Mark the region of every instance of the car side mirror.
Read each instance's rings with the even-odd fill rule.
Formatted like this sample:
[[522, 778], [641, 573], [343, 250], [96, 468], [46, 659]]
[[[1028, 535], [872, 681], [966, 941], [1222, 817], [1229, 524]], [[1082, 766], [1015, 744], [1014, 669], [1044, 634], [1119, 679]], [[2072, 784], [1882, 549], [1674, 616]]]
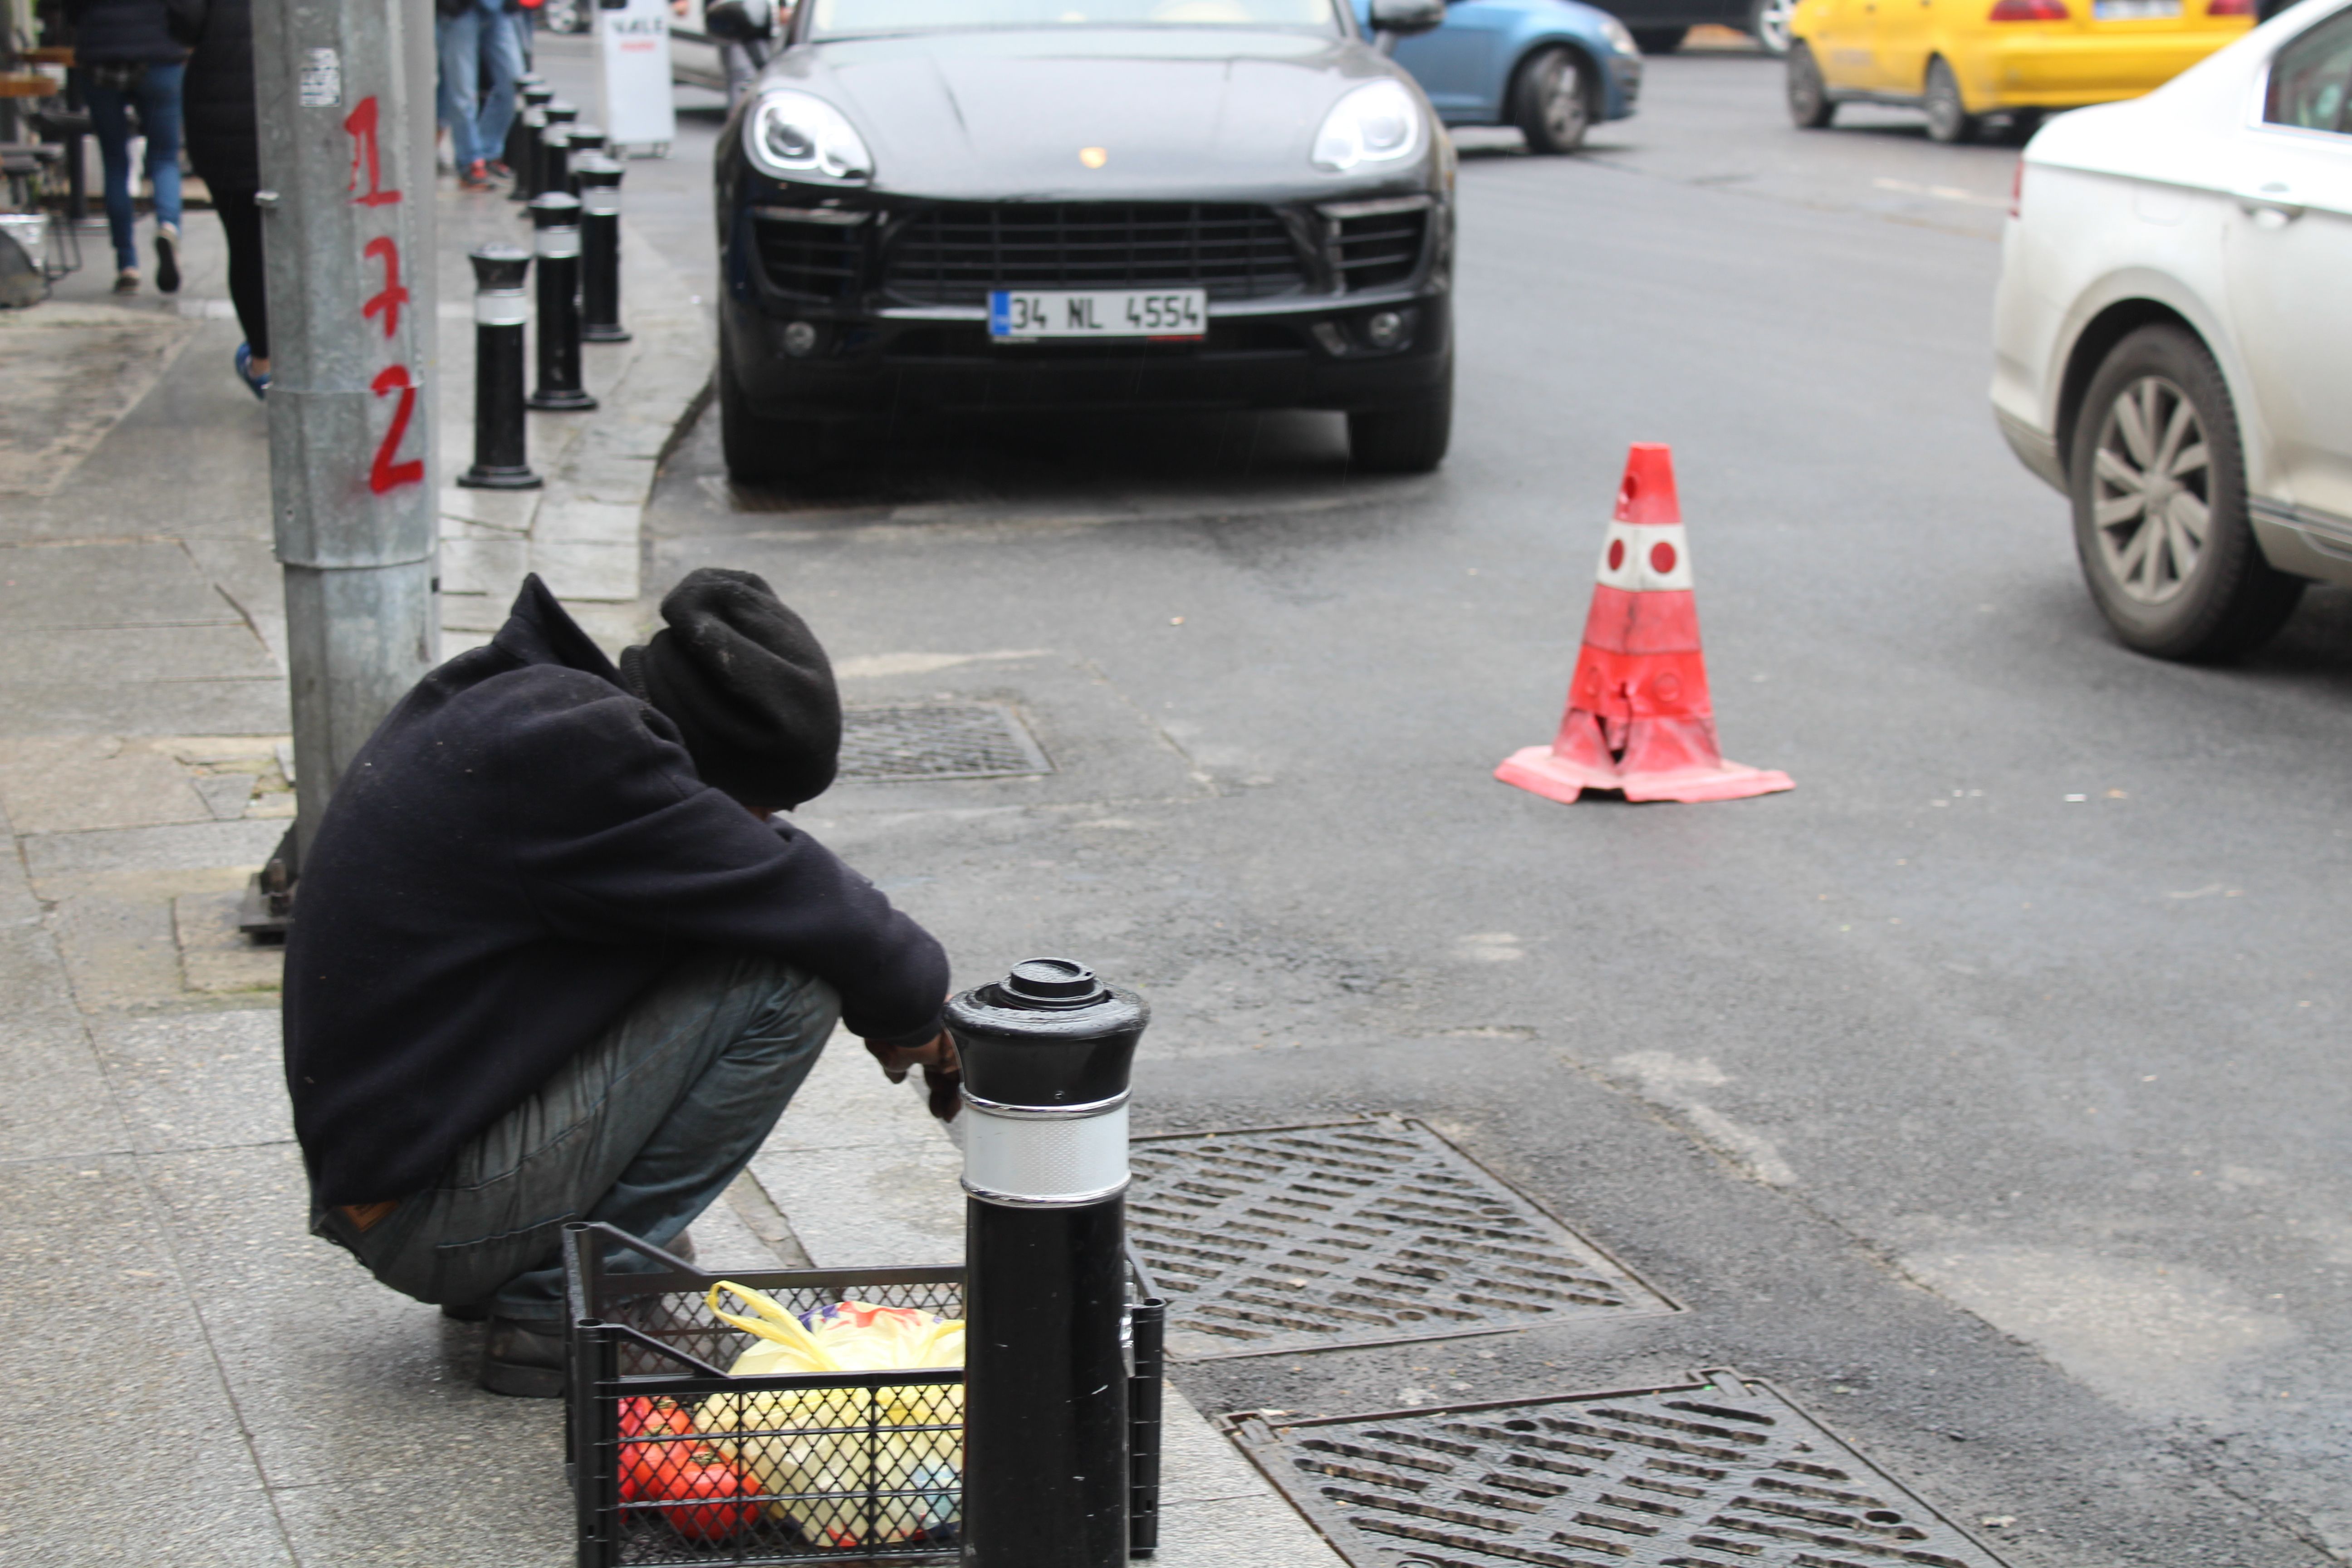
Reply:
[[726, 42], [745, 45], [763, 42], [772, 37], [774, 28], [774, 15], [769, 0], [712, 0], [704, 10], [704, 30], [709, 37]]
[[1370, 0], [1370, 17], [1373, 33], [1406, 37], [1415, 36], [1435, 29], [1444, 22], [1445, 0]]

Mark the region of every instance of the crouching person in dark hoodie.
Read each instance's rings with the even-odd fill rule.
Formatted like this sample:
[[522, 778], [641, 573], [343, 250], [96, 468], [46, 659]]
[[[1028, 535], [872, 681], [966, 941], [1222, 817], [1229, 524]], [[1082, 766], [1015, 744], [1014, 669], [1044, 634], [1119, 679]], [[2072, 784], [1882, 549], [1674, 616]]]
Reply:
[[841, 712], [827, 657], [803, 622], [749, 572], [693, 572], [662, 603], [667, 627], [614, 666], [533, 575], [494, 641], [435, 669], [398, 705], [350, 765], [305, 861], [287, 954], [286, 1071], [312, 1193], [312, 1230], [347, 1247], [383, 1284], [457, 1316], [490, 1319], [481, 1384], [499, 1393], [551, 1397], [563, 1392], [562, 1226], [586, 1218], [668, 1244], [741, 1172], [809, 1071], [839, 1017], [893, 1076], [952, 1069], [940, 1019], [949, 968], [940, 944], [818, 842], [771, 815], [814, 797], [833, 782]]

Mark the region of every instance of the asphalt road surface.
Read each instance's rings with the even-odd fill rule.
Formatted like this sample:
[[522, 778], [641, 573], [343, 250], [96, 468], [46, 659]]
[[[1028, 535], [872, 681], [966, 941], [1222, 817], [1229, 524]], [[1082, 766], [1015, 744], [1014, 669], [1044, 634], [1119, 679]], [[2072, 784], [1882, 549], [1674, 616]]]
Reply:
[[[1136, 1100], [1145, 1128], [1245, 1127], [1376, 1110], [1423, 1116], [1674, 1297], [1678, 1315], [1382, 1349], [1192, 1363], [1176, 1376], [1203, 1407], [1324, 1413], [1651, 1384], [1706, 1365], [1765, 1376], [2018, 1565], [2286, 1565], [2352, 1561], [2352, 1180], [2346, 1172], [2347, 703], [2352, 703], [2352, 595], [2315, 591], [2274, 647], [2236, 668], [2179, 668], [2123, 651], [2084, 598], [2061, 501], [2009, 457], [1986, 410], [1989, 309], [2013, 148], [1939, 148], [1893, 110], [1826, 133], [1789, 128], [1772, 61], [1728, 54], [1653, 60], [1642, 112], [1570, 161], [1526, 158], [1507, 133], [1466, 135], [1461, 189], [1460, 404], [1453, 458], [1430, 479], [1353, 478], [1336, 416], [1041, 421], [929, 428], [821, 485], [755, 494], [729, 488], [708, 419], [671, 462], [655, 504], [652, 583], [710, 563], [761, 571], [827, 639], [857, 705], [947, 697], [1015, 703], [1057, 766], [1045, 779], [839, 786], [802, 816], [948, 942], [965, 985], [1034, 952], [1069, 952], [1152, 999]], [[1627, 443], [1674, 444], [1726, 749], [1795, 776], [1793, 794], [1711, 805], [1554, 805], [1492, 781], [1496, 763], [1553, 731]], [[686, 261], [709, 255], [702, 121], [667, 166], [632, 166], [633, 211]]]

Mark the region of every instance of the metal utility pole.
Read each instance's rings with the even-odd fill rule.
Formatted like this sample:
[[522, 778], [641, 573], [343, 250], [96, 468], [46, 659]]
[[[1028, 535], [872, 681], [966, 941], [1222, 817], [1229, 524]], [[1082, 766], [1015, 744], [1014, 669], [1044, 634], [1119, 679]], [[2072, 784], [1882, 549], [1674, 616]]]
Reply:
[[297, 845], [307, 851], [342, 771], [386, 712], [437, 658], [436, 574], [438, 494], [433, 8], [409, 0], [255, 0], [254, 26], [273, 381], [268, 395], [276, 549], [284, 574], [298, 803]]

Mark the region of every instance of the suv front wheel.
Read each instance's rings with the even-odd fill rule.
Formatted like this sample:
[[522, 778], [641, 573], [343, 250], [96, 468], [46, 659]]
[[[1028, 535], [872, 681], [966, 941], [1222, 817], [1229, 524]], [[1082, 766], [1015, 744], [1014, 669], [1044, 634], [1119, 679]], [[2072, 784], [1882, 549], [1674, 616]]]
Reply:
[[2077, 553], [2094, 600], [2125, 643], [2144, 653], [2181, 660], [2217, 660], [2250, 650], [2274, 634], [2296, 605], [2304, 582], [2273, 569], [2263, 557], [2248, 521], [2242, 454], [2234, 410], [2220, 370], [2202, 344], [2180, 328], [2157, 324], [2133, 331], [2113, 349], [2094, 377], [2076, 421], [2070, 474]]

